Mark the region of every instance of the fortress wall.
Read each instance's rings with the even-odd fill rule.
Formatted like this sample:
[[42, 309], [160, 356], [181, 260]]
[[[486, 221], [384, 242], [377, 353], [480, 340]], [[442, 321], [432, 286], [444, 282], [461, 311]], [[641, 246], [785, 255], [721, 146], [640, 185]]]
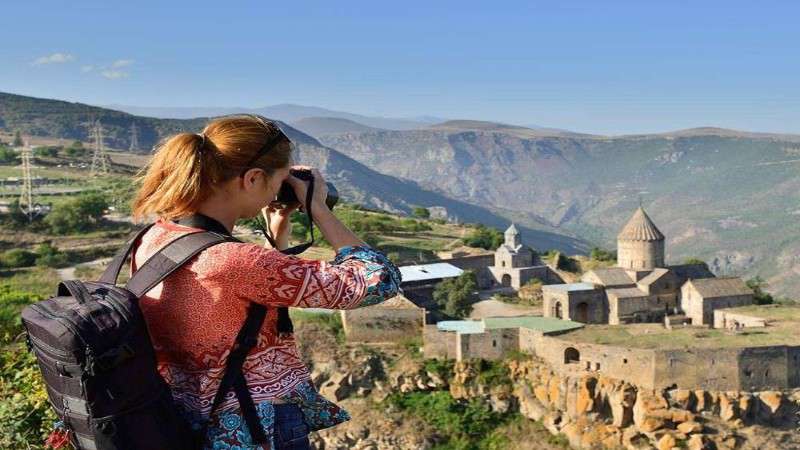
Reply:
[[342, 315], [345, 334], [347, 341], [352, 342], [384, 343], [391, 342], [396, 343], [410, 339], [419, 338], [425, 319], [425, 310], [420, 308], [411, 308], [405, 309], [389, 308], [374, 306], [342, 311]]
[[702, 324], [709, 325], [713, 323], [714, 317], [713, 312], [718, 309], [751, 305], [753, 302], [753, 294], [745, 294], [743, 295], [738, 295], [721, 297], [705, 298], [702, 301]]
[[737, 390], [739, 385], [738, 364], [739, 349], [680, 349], [678, 350], [661, 350], [656, 353], [656, 368], [654, 388], [665, 388], [676, 384], [678, 388], [694, 389], [699, 388], [711, 390]]
[[739, 385], [738, 389], [745, 390], [782, 389], [789, 387], [788, 347], [784, 346], [775, 346], [773, 347], [755, 347], [742, 349], [739, 355], [738, 367]]
[[713, 328], [720, 328], [724, 329], [729, 327], [734, 321], [744, 327], [766, 327], [766, 320], [762, 318], [743, 314], [730, 312], [723, 309], [713, 311]]
[[509, 351], [517, 351], [519, 348], [519, 334], [518, 329], [492, 329], [483, 333], [467, 334], [458, 334], [456, 339], [457, 345], [457, 360], [476, 358], [481, 358], [489, 360], [493, 360], [502, 359]]
[[439, 262], [448, 263], [464, 270], [474, 270], [483, 268], [494, 265], [494, 254], [485, 254], [483, 255], [477, 255], [458, 257], [440, 260]]
[[787, 377], [788, 383], [790, 387], [800, 387], [800, 346], [787, 347], [787, 366], [788, 364]]
[[[526, 336], [526, 342], [534, 347], [534, 354], [544, 359], [556, 370], [562, 372], [598, 372], [610, 377], [623, 379], [640, 386], [651, 388], [654, 384], [654, 369], [655, 355], [653, 350], [628, 348], [593, 344], [570, 342], [566, 340], [547, 336], [536, 337]], [[573, 363], [566, 363], [565, 358], [568, 349], [578, 350], [578, 361]]]
[[424, 343], [423, 348], [424, 357], [429, 358], [456, 359], [456, 333], [452, 332], [440, 332], [435, 325], [424, 325], [423, 338]]

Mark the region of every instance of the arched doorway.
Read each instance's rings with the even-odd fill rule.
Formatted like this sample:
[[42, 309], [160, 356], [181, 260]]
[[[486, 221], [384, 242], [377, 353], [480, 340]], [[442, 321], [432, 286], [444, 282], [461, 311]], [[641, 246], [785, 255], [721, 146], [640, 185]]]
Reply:
[[578, 363], [580, 360], [580, 354], [578, 350], [572, 347], [567, 347], [564, 352], [564, 363], [569, 364]]
[[511, 276], [508, 274], [504, 274], [501, 279], [501, 283], [503, 287], [511, 287]]
[[588, 304], [585, 302], [580, 302], [576, 307], [576, 315], [575, 320], [582, 323], [588, 323], [589, 314], [588, 313]]
[[554, 316], [557, 318], [562, 319], [563, 317], [562, 305], [561, 302], [556, 302], [554, 310]]

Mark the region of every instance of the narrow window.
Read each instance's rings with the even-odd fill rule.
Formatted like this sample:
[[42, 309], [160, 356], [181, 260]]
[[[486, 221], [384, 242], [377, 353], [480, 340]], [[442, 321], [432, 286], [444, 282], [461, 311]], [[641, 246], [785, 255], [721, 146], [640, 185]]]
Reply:
[[497, 345], [497, 344], [496, 340], [493, 340], [493, 347], [496, 347]]

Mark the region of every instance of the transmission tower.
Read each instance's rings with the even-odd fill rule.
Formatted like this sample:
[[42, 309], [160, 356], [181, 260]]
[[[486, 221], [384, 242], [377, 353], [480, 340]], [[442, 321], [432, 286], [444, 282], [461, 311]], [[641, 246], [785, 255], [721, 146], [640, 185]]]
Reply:
[[22, 189], [19, 201], [19, 209], [27, 216], [29, 221], [32, 221], [35, 216], [39, 214], [40, 210], [40, 205], [34, 204], [33, 199], [33, 191], [31, 171], [31, 165], [32, 149], [27, 142], [21, 149], [22, 171]]
[[103, 131], [101, 123], [98, 119], [92, 129], [92, 133], [94, 141], [93, 144], [93, 154], [90, 172], [90, 176], [94, 176], [99, 173], [108, 174], [110, 163], [109, 158], [104, 145], [103, 138]]
[[135, 151], [139, 149], [138, 134], [138, 128], [135, 123], [132, 123], [130, 130], [131, 136], [129, 151]]

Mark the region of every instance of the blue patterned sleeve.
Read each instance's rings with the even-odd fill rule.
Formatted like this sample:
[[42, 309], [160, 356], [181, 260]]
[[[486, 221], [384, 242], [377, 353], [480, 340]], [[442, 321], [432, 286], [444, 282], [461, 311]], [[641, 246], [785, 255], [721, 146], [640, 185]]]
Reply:
[[361, 301], [352, 306], [359, 307], [368, 306], [380, 303], [398, 294], [402, 280], [400, 271], [381, 251], [365, 245], [358, 246], [346, 246], [340, 248], [331, 264], [335, 265], [350, 264], [356, 264], [363, 265], [364, 277], [367, 285], [365, 295]]

